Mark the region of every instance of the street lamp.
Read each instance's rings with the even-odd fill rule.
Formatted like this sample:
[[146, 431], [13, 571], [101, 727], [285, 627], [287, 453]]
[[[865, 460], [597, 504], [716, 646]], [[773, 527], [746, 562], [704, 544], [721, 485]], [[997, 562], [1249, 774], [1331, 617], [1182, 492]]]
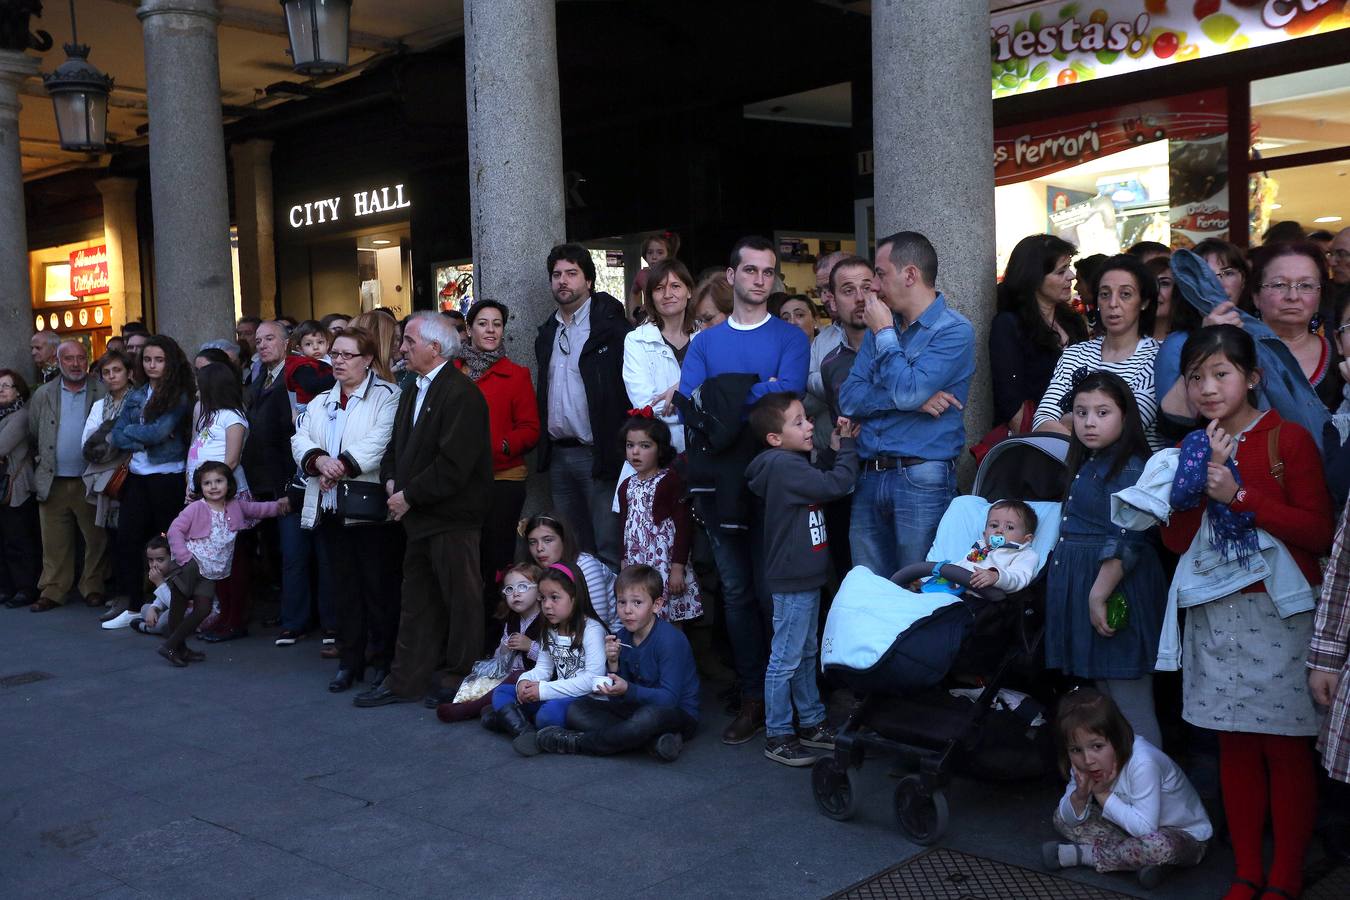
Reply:
[[309, 75], [344, 71], [348, 66], [348, 48], [351, 0], [281, 0], [287, 22], [294, 70], [298, 73]]
[[52, 99], [58, 127], [61, 148], [69, 151], [98, 152], [106, 149], [108, 97], [115, 81], [88, 62], [89, 46], [78, 43], [74, 4], [71, 0], [72, 42], [63, 46], [68, 58], [54, 72], [43, 76], [44, 85]]

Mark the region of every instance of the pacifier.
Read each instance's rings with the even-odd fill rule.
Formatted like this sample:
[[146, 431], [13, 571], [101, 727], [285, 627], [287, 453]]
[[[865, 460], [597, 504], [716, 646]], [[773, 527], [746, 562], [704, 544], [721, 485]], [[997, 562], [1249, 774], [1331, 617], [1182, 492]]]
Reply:
[[1000, 534], [995, 534], [990, 536], [988, 542], [991, 549], [998, 549], [1004, 546], [1006, 542], [1004, 535]]

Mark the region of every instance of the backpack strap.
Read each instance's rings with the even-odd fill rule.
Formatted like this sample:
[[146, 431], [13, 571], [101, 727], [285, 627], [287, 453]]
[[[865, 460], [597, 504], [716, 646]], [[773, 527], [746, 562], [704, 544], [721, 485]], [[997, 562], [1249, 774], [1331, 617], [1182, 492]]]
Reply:
[[1278, 441], [1283, 422], [1268, 432], [1268, 461], [1270, 468], [1270, 473], [1276, 480], [1280, 487], [1284, 488], [1284, 464], [1279, 451]]

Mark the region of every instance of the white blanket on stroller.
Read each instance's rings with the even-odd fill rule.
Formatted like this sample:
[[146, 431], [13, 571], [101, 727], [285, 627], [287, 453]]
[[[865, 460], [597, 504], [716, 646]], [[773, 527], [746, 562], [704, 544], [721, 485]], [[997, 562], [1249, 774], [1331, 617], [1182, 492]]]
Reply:
[[861, 566], [856, 566], [844, 579], [834, 599], [825, 625], [820, 656], [822, 666], [838, 665], [857, 670], [865, 670], [876, 664], [901, 633], [938, 610], [961, 600], [958, 596], [942, 593], [916, 593], [903, 588]]

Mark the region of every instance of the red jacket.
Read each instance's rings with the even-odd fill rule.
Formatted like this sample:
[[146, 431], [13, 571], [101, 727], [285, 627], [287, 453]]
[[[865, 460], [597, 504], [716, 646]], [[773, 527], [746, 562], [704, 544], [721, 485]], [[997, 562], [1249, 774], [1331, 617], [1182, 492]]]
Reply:
[[[490, 366], [477, 383], [488, 405], [494, 471], [501, 471], [525, 465], [524, 454], [535, 447], [540, 438], [540, 424], [536, 396], [528, 369], [503, 358]], [[462, 372], [464, 368], [462, 361], [457, 360], [456, 365]]]
[[[1321, 457], [1313, 440], [1301, 426], [1283, 419], [1271, 409], [1244, 436], [1236, 461], [1246, 495], [1243, 501], [1231, 504], [1234, 511], [1255, 513], [1255, 525], [1284, 543], [1310, 585], [1320, 585], [1323, 579], [1317, 559], [1329, 551], [1335, 526], [1330, 496], [1324, 480]], [[1180, 555], [1189, 547], [1200, 525], [1204, 503], [1189, 510], [1176, 512], [1162, 529], [1163, 541], [1169, 549]], [[1277, 447], [1284, 467], [1283, 488], [1270, 470], [1269, 432], [1281, 424]], [[1250, 590], [1263, 590], [1259, 585]]]

